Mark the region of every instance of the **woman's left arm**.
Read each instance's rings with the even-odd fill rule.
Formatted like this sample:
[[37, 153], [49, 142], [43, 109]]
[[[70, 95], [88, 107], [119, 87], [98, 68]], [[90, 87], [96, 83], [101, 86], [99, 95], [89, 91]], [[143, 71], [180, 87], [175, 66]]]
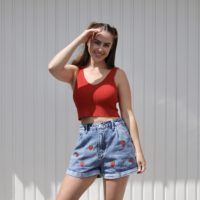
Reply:
[[133, 111], [132, 107], [132, 103], [131, 92], [129, 84], [127, 77], [125, 73], [122, 69], [118, 69], [116, 75], [115, 79], [117, 87], [118, 87], [119, 103], [120, 110], [121, 116], [125, 122], [128, 128], [135, 147], [136, 152], [136, 156], [138, 167], [138, 173], [141, 173], [145, 171], [146, 165], [146, 161], [145, 161], [142, 149], [140, 142], [139, 134], [137, 124]]

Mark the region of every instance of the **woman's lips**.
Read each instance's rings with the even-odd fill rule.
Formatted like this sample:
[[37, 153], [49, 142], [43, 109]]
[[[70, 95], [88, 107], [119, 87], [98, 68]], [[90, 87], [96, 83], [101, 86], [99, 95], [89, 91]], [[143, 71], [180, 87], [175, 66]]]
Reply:
[[105, 54], [101, 53], [94, 52], [94, 53], [96, 57], [100, 57], [105, 56], [103, 55]]

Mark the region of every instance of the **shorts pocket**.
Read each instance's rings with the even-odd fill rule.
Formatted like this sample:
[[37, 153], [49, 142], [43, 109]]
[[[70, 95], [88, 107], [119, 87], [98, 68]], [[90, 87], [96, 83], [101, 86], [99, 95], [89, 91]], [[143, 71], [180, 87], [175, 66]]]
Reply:
[[130, 139], [130, 133], [128, 128], [125, 124], [121, 124], [117, 127], [117, 131], [120, 136], [123, 136], [127, 138], [128, 139]]
[[82, 143], [83, 139], [87, 132], [87, 131], [81, 128], [82, 129], [79, 129], [78, 135], [74, 148], [74, 150], [76, 150], [80, 148], [81, 148]]
[[135, 157], [133, 158], [136, 159], [135, 156], [135, 147], [129, 130], [125, 123], [123, 123], [121, 124], [117, 127], [116, 126], [117, 130], [118, 138], [119, 141], [118, 141], [120, 145], [120, 150], [127, 151], [127, 154], [129, 154]]
[[79, 140], [81, 140], [84, 136], [85, 135], [87, 134], [87, 130], [83, 129], [85, 128], [80, 128], [79, 131]]

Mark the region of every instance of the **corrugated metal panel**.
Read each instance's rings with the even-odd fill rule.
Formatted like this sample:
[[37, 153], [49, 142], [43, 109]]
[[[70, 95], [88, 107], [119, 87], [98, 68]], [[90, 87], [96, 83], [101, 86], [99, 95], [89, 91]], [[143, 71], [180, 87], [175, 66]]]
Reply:
[[[110, 23], [116, 26], [119, 32], [119, 42], [116, 63], [126, 71], [132, 88], [134, 111], [136, 115], [140, 132], [140, 136], [148, 166], [148, 170], [144, 175], [131, 177], [127, 187], [124, 200], [195, 200], [200, 199], [200, 142], [199, 131], [200, 121], [199, 117], [200, 109], [200, 81], [199, 61], [200, 53], [200, 4], [198, 0], [108, 0], [70, 0], [66, 1], [44, 0], [1, 0], [0, 5], [1, 28], [0, 35], [0, 58], [1, 62], [0, 85], [1, 94], [0, 107], [0, 199], [9, 200], [41, 200], [54, 198], [62, 180], [72, 149], [77, 137], [78, 123], [70, 87], [65, 84], [55, 80], [48, 72], [47, 65], [52, 56], [77, 36], [87, 26], [90, 21], [101, 21]], [[97, 180], [83, 196], [81, 200], [103, 199], [103, 187], [102, 180]]]

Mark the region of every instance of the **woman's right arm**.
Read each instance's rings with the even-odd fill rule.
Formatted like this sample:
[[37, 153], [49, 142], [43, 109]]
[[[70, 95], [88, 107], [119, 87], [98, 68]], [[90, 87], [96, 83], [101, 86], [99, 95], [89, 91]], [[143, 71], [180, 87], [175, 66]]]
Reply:
[[49, 61], [48, 68], [50, 73], [57, 79], [68, 83], [72, 83], [74, 78], [74, 75], [78, 68], [77, 66], [73, 65], [66, 64], [69, 60], [76, 48], [82, 43], [84, 43], [88, 41], [89, 37], [91, 37], [95, 32], [99, 32], [98, 31], [97, 29], [87, 29], [80, 35], [75, 39], [66, 47], [56, 54], [50, 62]]
[[69, 45], [57, 53], [49, 63], [48, 65], [48, 69], [51, 74], [57, 79], [64, 82], [71, 83], [73, 79], [74, 73], [77, 69], [77, 67], [73, 65], [70, 65], [66, 64], [69, 60], [75, 50], [81, 43], [80, 39], [78, 36], [76, 39], [72, 41]]

